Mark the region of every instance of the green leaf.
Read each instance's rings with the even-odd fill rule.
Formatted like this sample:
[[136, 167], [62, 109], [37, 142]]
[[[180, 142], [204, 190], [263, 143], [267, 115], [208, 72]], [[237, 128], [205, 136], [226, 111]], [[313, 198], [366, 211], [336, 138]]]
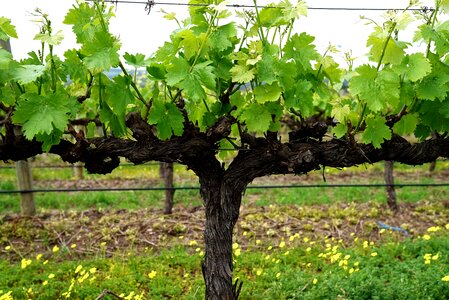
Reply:
[[179, 57], [173, 59], [171, 64], [167, 67], [167, 84], [171, 86], [173, 86], [177, 84], [186, 78], [190, 73], [190, 66], [186, 59], [182, 58], [183, 57]]
[[214, 49], [218, 51], [223, 51], [233, 46], [236, 41], [237, 31], [235, 27], [235, 23], [231, 21], [231, 23], [216, 27], [212, 33], [210, 37], [210, 41], [212, 49]]
[[16, 30], [14, 25], [11, 24], [11, 20], [7, 18], [3, 17], [0, 17], [0, 39], [5, 41], [9, 39], [10, 37], [17, 38], [18, 38]]
[[181, 112], [177, 108], [175, 104], [171, 103], [166, 103], [158, 101], [154, 101], [150, 111], [149, 118], [149, 124], [156, 124], [158, 136], [161, 140], [166, 140], [170, 138], [174, 135], [176, 136], [180, 136], [183, 134], [184, 126], [184, 118]]
[[140, 53], [133, 55], [126, 52], [124, 56], [123, 57], [128, 65], [130, 65], [136, 68], [142, 67], [146, 67], [148, 64], [148, 60], [145, 60], [145, 55]]
[[393, 105], [397, 104], [400, 96], [400, 81], [399, 76], [392, 71], [387, 69], [382, 70], [378, 72], [375, 67], [367, 65], [362, 65], [356, 69], [357, 75], [352, 78], [350, 82], [350, 90], [355, 95], [359, 95], [362, 100], [366, 101], [368, 108], [374, 112], [377, 112], [383, 110], [388, 107], [388, 104]]
[[[400, 64], [402, 60], [405, 53], [403, 49], [405, 47], [393, 39], [389, 38], [385, 35], [379, 33], [379, 31], [377, 31], [369, 37], [367, 41], [367, 46], [371, 47], [370, 52], [370, 57], [371, 61], [378, 63], [382, 59], [382, 64]], [[387, 45], [384, 52], [385, 44], [388, 40]]]
[[386, 140], [390, 140], [392, 135], [389, 127], [385, 123], [385, 118], [378, 116], [376, 117], [368, 117], [365, 122], [366, 122], [366, 128], [362, 134], [362, 138], [363, 142], [367, 144], [372, 144], [376, 148], [380, 148], [382, 143]]
[[407, 76], [411, 81], [415, 82], [423, 78], [431, 72], [432, 68], [430, 63], [428, 59], [421, 53], [416, 53], [408, 56], [408, 61], [406, 65], [406, 68], [405, 72]]
[[231, 76], [232, 74], [232, 79], [234, 82], [241, 83], [246, 83], [251, 81], [255, 77], [253, 68], [250, 69], [249, 66], [245, 65], [234, 65], [230, 70]]
[[433, 29], [431, 25], [425, 24], [419, 26], [420, 31], [415, 38], [415, 40], [419, 40], [421, 38], [428, 43], [433, 42], [435, 45], [435, 49], [437, 53], [441, 56], [445, 55], [449, 50], [449, 31], [447, 28], [449, 22], [447, 21], [437, 27]]
[[344, 136], [345, 136], [348, 131], [348, 126], [346, 124], [340, 123], [338, 124], [332, 128], [332, 133], [337, 137], [335, 138], [340, 138]]
[[408, 114], [404, 116], [398, 122], [394, 124], [393, 131], [398, 134], [401, 135], [405, 135], [410, 134], [414, 132], [418, 123], [419, 123], [419, 119], [416, 114]]
[[104, 102], [103, 104], [102, 102], [101, 108], [99, 113], [100, 121], [105, 124], [105, 125], [110, 127], [115, 137], [116, 136], [122, 136], [126, 134], [127, 132], [126, 123], [125, 125], [125, 120], [123, 116], [119, 116], [112, 110], [108, 104], [108, 103]]
[[256, 101], [261, 104], [267, 102], [275, 101], [279, 100], [280, 96], [281, 96], [282, 90], [277, 84], [278, 83], [273, 83], [275, 84], [269, 85], [268, 84], [264, 85], [256, 86], [253, 91]]
[[55, 46], [56, 45], [60, 45], [63, 39], [64, 39], [64, 35], [63, 35], [61, 30], [56, 33], [57, 34], [50, 35], [50, 33], [40, 33], [35, 35], [34, 40], [37, 40], [41, 42], [42, 43], [46, 43], [46, 44]]
[[96, 32], [101, 29], [100, 26], [94, 26], [90, 25], [95, 19], [96, 13], [95, 8], [87, 3], [79, 3], [77, 7], [71, 8], [66, 15], [63, 23], [68, 25], [72, 25], [72, 29], [75, 34], [77, 38], [77, 42], [82, 44], [87, 40], [91, 40]]
[[9, 65], [12, 60], [12, 54], [9, 52], [3, 49], [0, 49], [0, 70], [7, 70], [9, 67]]
[[156, 80], [165, 80], [167, 71], [166, 70], [164, 64], [154, 63], [147, 67], [147, 71], [151, 79]]
[[262, 133], [266, 132], [269, 128], [272, 121], [272, 116], [271, 112], [268, 108], [268, 106], [257, 103], [250, 103], [247, 107], [241, 114], [240, 118], [246, 125], [249, 131], [253, 132]]
[[130, 85], [132, 80], [130, 76], [119, 75], [114, 77], [112, 82], [108, 85], [106, 97], [106, 100], [114, 114], [121, 118], [125, 119], [125, 115], [128, 104], [132, 103], [134, 97], [130, 89]]
[[216, 80], [215, 82], [216, 77], [214, 73], [215, 71], [214, 67], [210, 65], [213, 62], [209, 61], [205, 61], [207, 62], [200, 63], [194, 66], [194, 67], [192, 71], [205, 87], [211, 90], [215, 90]]
[[17, 65], [17, 67], [13, 68], [11, 71], [12, 79], [20, 83], [21, 84], [26, 84], [34, 81], [38, 78], [44, 74], [46, 67], [43, 65]]
[[443, 100], [446, 96], [449, 90], [449, 75], [444, 73], [437, 72], [433, 72], [425, 77], [418, 85], [416, 89], [416, 93], [419, 98], [427, 100], [433, 100], [438, 99]]
[[296, 63], [298, 67], [298, 71], [301, 73], [306, 73], [312, 69], [311, 61], [319, 60], [320, 56], [312, 43], [315, 39], [314, 37], [307, 34], [303, 32], [300, 35], [296, 34], [292, 36], [283, 49], [284, 53], [284, 59], [287, 60], [293, 59]]
[[21, 98], [17, 105], [12, 119], [15, 124], [22, 125], [22, 129], [26, 138], [30, 140], [34, 138], [38, 134], [51, 134], [56, 129], [63, 132], [68, 122], [68, 115], [71, 110], [69, 106], [69, 100], [66, 95], [62, 93], [58, 93], [47, 95], [38, 95], [34, 93], [25, 93]]
[[120, 62], [118, 51], [120, 48], [120, 44], [117, 39], [110, 34], [106, 32], [101, 31], [95, 33], [93, 40], [88, 43], [84, 44], [80, 51], [82, 55], [87, 56], [83, 59], [88, 68], [94, 73], [104, 72], [102, 71], [108, 70], [112, 67], [118, 66]]
[[297, 81], [291, 90], [288, 90], [285, 94], [285, 105], [286, 109], [293, 108], [299, 110], [299, 111], [303, 117], [307, 117], [312, 115], [313, 111], [313, 92], [312, 87], [313, 87], [312, 83], [307, 80], [302, 79]]
[[278, 69], [278, 61], [277, 59], [278, 55], [278, 51], [276, 46], [269, 45], [265, 45], [263, 50], [262, 59], [258, 62], [256, 66], [257, 70], [257, 76], [259, 81], [264, 83], [271, 84], [276, 81], [277, 77]]

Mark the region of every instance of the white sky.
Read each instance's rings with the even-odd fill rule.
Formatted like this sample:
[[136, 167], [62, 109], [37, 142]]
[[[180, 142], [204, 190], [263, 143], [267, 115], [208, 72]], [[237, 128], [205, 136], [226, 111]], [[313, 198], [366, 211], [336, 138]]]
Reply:
[[[119, 36], [122, 43], [122, 53], [142, 53], [148, 56], [152, 53], [168, 39], [171, 31], [177, 28], [176, 22], [164, 19], [160, 10], [161, 8], [167, 12], [176, 12], [180, 19], [187, 15], [188, 8], [184, 6], [171, 6], [155, 5], [149, 15], [144, 9], [146, 4], [127, 4], [119, 3], [115, 13], [117, 17], [112, 20], [111, 29], [114, 34]], [[365, 21], [360, 21], [360, 14], [382, 23], [382, 11], [345, 11], [309, 10], [308, 17], [299, 22], [295, 29], [300, 32], [304, 31], [316, 37], [315, 43], [321, 53], [330, 43], [339, 47], [342, 53], [351, 50], [354, 57], [361, 57], [359, 63], [364, 61], [363, 57], [367, 50], [365, 46], [367, 37], [370, 32], [370, 27], [365, 25]], [[0, 15], [11, 19], [18, 32], [19, 39], [11, 39], [13, 56], [17, 59], [24, 58], [29, 50], [39, 50], [40, 44], [32, 39], [39, 29], [39, 25], [31, 21], [35, 18], [31, 14], [37, 6], [52, 19], [54, 31], [62, 30], [65, 37], [61, 45], [55, 48], [56, 54], [62, 56], [65, 50], [75, 47], [75, 38], [70, 27], [62, 23], [66, 12], [77, 2], [73, 0], [1, 0], [0, 8]], [[311, 7], [359, 7], [382, 8], [402, 8], [408, 6], [409, 0], [310, 0], [306, 2]], [[250, 0], [228, 0], [229, 4], [254, 4]], [[258, 5], [270, 3], [274, 1], [258, 0]], [[428, 6], [433, 6], [433, 1], [423, 1]], [[187, 2], [187, 0], [170, 0], [176, 2]]]

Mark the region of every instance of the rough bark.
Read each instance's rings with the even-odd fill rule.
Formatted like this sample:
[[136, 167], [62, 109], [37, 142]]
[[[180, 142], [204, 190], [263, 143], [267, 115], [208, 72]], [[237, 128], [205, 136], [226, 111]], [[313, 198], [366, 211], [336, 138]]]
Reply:
[[160, 165], [160, 177], [163, 179], [164, 183], [164, 187], [166, 188], [165, 192], [164, 213], [165, 214], [171, 214], [173, 209], [174, 201], [174, 195], [175, 191], [173, 188], [173, 163], [168, 163], [162, 162]]
[[391, 209], [395, 211], [399, 210], [398, 209], [397, 200], [394, 184], [394, 177], [393, 173], [394, 163], [393, 161], [385, 161], [384, 175], [385, 183], [387, 184], [386, 188], [387, 198], [387, 203], [390, 208]]

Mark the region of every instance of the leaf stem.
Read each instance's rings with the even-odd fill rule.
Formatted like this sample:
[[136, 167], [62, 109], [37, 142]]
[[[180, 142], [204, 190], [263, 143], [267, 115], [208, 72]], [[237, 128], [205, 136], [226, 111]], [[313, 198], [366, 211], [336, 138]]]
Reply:
[[266, 42], [263, 31], [262, 26], [260, 21], [260, 17], [257, 2], [257, 0], [253, 0], [254, 5], [256, 14], [256, 16], [259, 32], [260, 37], [262, 41], [262, 43], [264, 43]]

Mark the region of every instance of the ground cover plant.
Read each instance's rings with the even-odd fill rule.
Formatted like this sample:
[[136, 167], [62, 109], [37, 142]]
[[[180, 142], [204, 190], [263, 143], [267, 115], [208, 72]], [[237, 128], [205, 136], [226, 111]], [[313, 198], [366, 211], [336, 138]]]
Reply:
[[[293, 31], [295, 20], [308, 14], [305, 3], [284, 2], [260, 9], [254, 0], [255, 9], [236, 14], [241, 23], [230, 20], [231, 14], [221, 1], [212, 2], [192, 0], [189, 9], [190, 17], [183, 22], [176, 20], [180, 27], [154, 55], [132, 54], [119, 55], [120, 41], [109, 29], [114, 10], [102, 2], [78, 2], [66, 15], [64, 23], [72, 26], [79, 48], [67, 51], [62, 59], [54, 55], [53, 50], [63, 37], [54, 30], [46, 14], [38, 10], [42, 27], [36, 38], [42, 42], [42, 48], [23, 61], [15, 61], [7, 51], [0, 49], [1, 123], [0, 160], [23, 160], [44, 152], [52, 153], [71, 163], [82, 161], [90, 173], [107, 174], [119, 166], [121, 157], [137, 165], [150, 161], [177, 162], [187, 166], [199, 179], [201, 196], [205, 209], [204, 251], [201, 263], [206, 299], [238, 299], [242, 282], [234, 279], [233, 230], [239, 216], [243, 194], [254, 179], [275, 174], [302, 174], [331, 167], [340, 168], [386, 160], [415, 165], [449, 157], [448, 114], [449, 70], [447, 66], [447, 22], [443, 19], [449, 8], [447, 0], [436, 0], [433, 8], [388, 12], [382, 25], [371, 21], [373, 32], [368, 39], [369, 63], [356, 67], [348, 58], [348, 69], [344, 70], [332, 57], [333, 46], [320, 55], [313, 44], [314, 38], [306, 33]], [[150, 85], [140, 88], [123, 63], [136, 67], [147, 67]], [[10, 19], [0, 17], [0, 39], [5, 40], [18, 37]], [[404, 39], [403, 30], [419, 22], [412, 42]], [[103, 72], [118, 66], [123, 73], [111, 80]], [[339, 93], [345, 79], [349, 85], [349, 94]], [[220, 149], [230, 147], [234, 150], [228, 158]], [[423, 51], [412, 48], [413, 43], [425, 45]], [[76, 128], [81, 125], [87, 126], [87, 132]], [[410, 7], [420, 5], [412, 0]]]

